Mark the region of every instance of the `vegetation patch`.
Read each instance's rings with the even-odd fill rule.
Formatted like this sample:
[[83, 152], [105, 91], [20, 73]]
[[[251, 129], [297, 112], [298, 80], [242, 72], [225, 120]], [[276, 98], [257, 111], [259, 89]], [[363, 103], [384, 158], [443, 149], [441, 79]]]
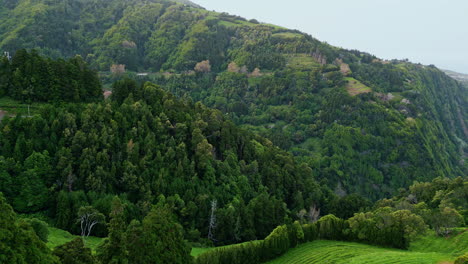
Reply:
[[[46, 245], [50, 248], [48, 249], [53, 249], [58, 246], [62, 245], [71, 241], [79, 236], [74, 235], [64, 230], [59, 229], [57, 228], [49, 227], [49, 232], [48, 241]], [[98, 237], [88, 236], [90, 237], [87, 237], [85, 242], [85, 246], [91, 248], [93, 252], [95, 252], [97, 247], [102, 243], [103, 239]]]
[[327, 241], [321, 240], [301, 245], [296, 248], [289, 251], [281, 257], [267, 263], [272, 264], [295, 263], [307, 264], [318, 263], [334, 263], [338, 264], [345, 263], [361, 264], [368, 263], [403, 263], [414, 264], [435, 263], [454, 259], [451, 255], [442, 253], [418, 252], [383, 248], [356, 243], [348, 242]]
[[353, 78], [349, 77], [345, 78], [345, 79], [347, 82], [346, 88], [348, 92], [351, 96], [355, 96], [361, 94], [368, 93], [372, 92], [372, 89], [359, 81]]
[[276, 33], [271, 36], [276, 37], [278, 37], [287, 39], [296, 38], [300, 38], [304, 36], [302, 35], [297, 33], [287, 32], [283, 32], [279, 33]]
[[[307, 54], [303, 53], [299, 54], [295, 54], [290, 56], [287, 56], [287, 66], [293, 69], [302, 70], [310, 70], [315, 69], [320, 67], [320, 64], [311, 56]], [[293, 34], [291, 33], [279, 33], [282, 34]]]

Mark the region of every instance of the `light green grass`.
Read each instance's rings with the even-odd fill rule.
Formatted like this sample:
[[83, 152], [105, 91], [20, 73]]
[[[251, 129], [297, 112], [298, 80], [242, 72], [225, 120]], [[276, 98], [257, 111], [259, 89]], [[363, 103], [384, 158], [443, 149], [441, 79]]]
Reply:
[[296, 54], [289, 56], [287, 56], [287, 66], [294, 69], [303, 70], [311, 70], [320, 67], [320, 64], [311, 56], [307, 54], [302, 54], [298, 53], [300, 54]]
[[286, 32], [282, 32], [280, 33], [276, 33], [271, 36], [276, 37], [287, 39], [290, 39], [301, 38], [304, 36], [298, 33]]
[[[59, 229], [51, 227], [49, 227], [49, 235], [47, 245], [50, 249], [52, 249], [56, 247], [64, 244], [80, 236], [73, 235], [66, 231]], [[103, 239], [103, 238], [89, 236], [85, 241], [85, 246], [91, 248], [93, 252], [95, 252], [97, 247], [102, 243]]]
[[347, 82], [346, 88], [348, 92], [351, 96], [356, 96], [356, 95], [364, 93], [368, 93], [372, 91], [372, 89], [359, 81], [355, 79], [350, 77], [346, 77], [345, 79]]
[[388, 263], [417, 264], [435, 264], [444, 261], [451, 261], [455, 258], [449, 254], [426, 252], [417, 252], [383, 248], [362, 244], [349, 242], [327, 241], [320, 240], [301, 245], [296, 248], [289, 251], [284, 255], [267, 263], [272, 264], [281, 264], [285, 263], [292, 264], [332, 263], [341, 264], [366, 264], [379, 263], [377, 264]]
[[[15, 100], [8, 97], [1, 97], [0, 100], [0, 110], [2, 110], [7, 111], [7, 115], [28, 115], [28, 104], [25, 104]], [[33, 103], [29, 105], [29, 113], [32, 115], [36, 113], [39, 108], [40, 104], [42, 103]]]
[[191, 253], [192, 256], [195, 257], [201, 254], [213, 249], [214, 248], [192, 248]]
[[454, 235], [450, 235], [448, 238], [436, 236], [433, 231], [427, 235], [419, 239], [411, 244], [409, 250], [416, 252], [436, 252], [448, 254], [456, 257], [462, 255], [468, 251], [468, 229], [460, 230], [458, 234]]

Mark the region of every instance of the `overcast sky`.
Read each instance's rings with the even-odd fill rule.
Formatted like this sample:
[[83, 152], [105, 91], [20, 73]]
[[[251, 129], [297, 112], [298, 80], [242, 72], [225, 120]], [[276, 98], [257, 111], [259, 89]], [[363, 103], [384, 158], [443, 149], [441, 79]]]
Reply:
[[468, 0], [288, 0], [284, 1], [272, 0], [192, 0], [208, 9], [238, 15], [249, 19], [254, 18], [262, 22], [270, 23], [293, 29], [297, 29], [310, 34], [318, 39], [343, 48], [365, 51], [385, 59], [407, 59], [425, 64], [433, 64], [440, 68], [450, 69], [468, 74]]

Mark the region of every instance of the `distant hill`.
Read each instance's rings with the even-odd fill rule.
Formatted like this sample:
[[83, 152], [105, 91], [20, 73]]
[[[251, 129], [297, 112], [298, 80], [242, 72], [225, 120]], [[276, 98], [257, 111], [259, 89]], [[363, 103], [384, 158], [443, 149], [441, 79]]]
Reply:
[[468, 74], [465, 74], [452, 71], [448, 70], [441, 70], [443, 71], [448, 75], [456, 80], [461, 82], [465, 84], [468, 88]]
[[172, 1], [188, 5], [193, 7], [202, 8], [204, 8], [199, 5], [194, 3], [194, 2], [187, 0], [172, 0]]

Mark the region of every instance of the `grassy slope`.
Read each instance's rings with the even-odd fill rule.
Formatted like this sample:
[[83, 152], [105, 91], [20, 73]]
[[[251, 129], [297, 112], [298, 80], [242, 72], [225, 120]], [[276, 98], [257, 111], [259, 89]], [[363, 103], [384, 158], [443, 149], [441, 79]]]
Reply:
[[349, 242], [323, 241], [320, 240], [304, 244], [294, 249], [289, 251], [283, 256], [268, 263], [272, 264], [293, 263], [309, 264], [310, 263], [334, 263], [338, 264], [343, 263], [349, 264], [380, 263], [396, 263], [421, 264], [438, 263], [447, 260], [453, 260], [452, 256], [448, 254], [438, 253], [425, 253], [383, 248], [356, 243]]
[[191, 253], [191, 255], [195, 257], [203, 253], [212, 249], [214, 248], [192, 248]]
[[[28, 104], [25, 104], [5, 96], [0, 98], [0, 111], [4, 111], [8, 112], [5, 114], [14, 116], [19, 114], [20, 115], [28, 115]], [[29, 113], [32, 115], [38, 112], [37, 111], [37, 110], [41, 104], [42, 103], [33, 103], [29, 105]]]
[[438, 252], [455, 256], [459, 256], [467, 252], [468, 252], [468, 229], [463, 230], [465, 231], [460, 231], [461, 233], [451, 236], [448, 238], [439, 237], [432, 233], [419, 239], [413, 243], [411, 245], [409, 250], [416, 252]]
[[272, 264], [293, 263], [309, 264], [307, 263], [340, 263], [353, 264], [376, 263], [412, 263], [416, 264], [433, 263], [451, 263], [458, 256], [468, 251], [468, 231], [464, 230], [460, 234], [445, 238], [439, 237], [432, 233], [425, 236], [412, 243], [408, 251], [382, 248], [358, 243], [330, 241], [316, 241], [304, 244], [296, 248], [291, 250], [281, 257], [268, 263]]
[[[70, 234], [69, 232], [59, 229], [51, 227], [49, 227], [49, 235], [47, 245], [50, 249], [52, 249], [60, 245], [62, 245], [72, 240], [78, 236]], [[93, 252], [95, 252], [97, 247], [98, 247], [103, 240], [102, 238], [89, 236], [91, 237], [87, 238], [85, 243], [87, 247], [91, 248]]]
[[[395, 249], [377, 247], [359, 243], [321, 240], [301, 245], [296, 248], [291, 250], [281, 257], [267, 263], [272, 264], [294, 263], [299, 264], [325, 263], [348, 264], [383, 263], [433, 264], [444, 264], [451, 263], [458, 256], [468, 251], [468, 232], [466, 229], [459, 234], [446, 238], [437, 237], [433, 232], [419, 239], [413, 243], [408, 251]], [[205, 252], [216, 248], [193, 248], [191, 254], [195, 257]]]
[[362, 83], [355, 79], [350, 77], [348, 77], [344, 79], [347, 81], [348, 81], [346, 88], [348, 92], [351, 96], [355, 96], [359, 94], [366, 93], [368, 93], [372, 91], [371, 88], [368, 87]]

